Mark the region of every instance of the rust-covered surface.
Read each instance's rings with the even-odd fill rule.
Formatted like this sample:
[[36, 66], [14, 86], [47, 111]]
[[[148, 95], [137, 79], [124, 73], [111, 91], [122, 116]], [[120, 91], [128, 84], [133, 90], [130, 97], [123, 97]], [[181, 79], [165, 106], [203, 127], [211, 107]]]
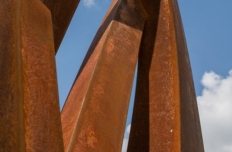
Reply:
[[42, 0], [51, 12], [53, 25], [54, 38], [55, 52], [57, 52], [65, 34], [68, 27], [74, 14], [76, 9], [78, 5], [80, 0]]
[[136, 63], [138, 58], [138, 75], [135, 102], [128, 151], [133, 152], [149, 151], [164, 152], [204, 152], [197, 106], [189, 59], [182, 25], [177, 2], [176, 0], [114, 0], [107, 13], [94, 39], [82, 64], [64, 107], [60, 119], [55, 62], [54, 56], [59, 47], [78, 4], [80, 0], [0, 0], [0, 109], [0, 152], [10, 151], [15, 152], [19, 151], [70, 152], [76, 151], [85, 152], [117, 152], [121, 151], [125, 124]]
[[55, 53], [53, 43], [52, 23], [49, 10], [39, 0], [1, 0], [0, 11], [0, 89], [1, 87], [0, 96], [0, 151], [5, 152], [9, 151], [13, 152], [22, 151], [20, 152], [29, 151], [52, 151], [56, 152], [63, 151], [63, 146], [59, 108], [55, 63], [54, 57]]
[[181, 151], [186, 152], [184, 151], [199, 152], [203, 152], [204, 150], [202, 135], [199, 117], [198, 107], [197, 106], [196, 97], [193, 80], [192, 75], [191, 67], [188, 55], [187, 47], [182, 23], [180, 16], [180, 14], [177, 1], [173, 0], [172, 3], [172, 8], [174, 13], [175, 11], [174, 18], [176, 34], [176, 40], [177, 52], [179, 63], [178, 61], [179, 71], [179, 90], [181, 105], [180, 104], [181, 109], [180, 114], [181, 112]]
[[96, 151], [103, 152], [101, 151], [112, 152], [121, 151], [123, 137], [127, 112], [133, 78], [136, 64], [140, 41], [142, 34], [143, 25], [145, 20], [143, 12], [138, 2], [133, 0], [128, 1], [124, 0], [120, 1], [114, 0], [108, 14], [98, 32], [91, 46], [82, 69], [73, 86], [68, 98], [62, 111], [62, 123], [65, 151], [81, 151], [85, 152]]
[[204, 152], [200, 126], [195, 94], [193, 85], [190, 65], [179, 11], [176, 0], [163, 0], [159, 1], [146, 0], [148, 1], [143, 1], [144, 7], [148, 14], [148, 19], [145, 24], [144, 33], [141, 44], [138, 65], [138, 75], [137, 86], [133, 116], [128, 151], [133, 152], [146, 151], [169, 152], [186, 152]]

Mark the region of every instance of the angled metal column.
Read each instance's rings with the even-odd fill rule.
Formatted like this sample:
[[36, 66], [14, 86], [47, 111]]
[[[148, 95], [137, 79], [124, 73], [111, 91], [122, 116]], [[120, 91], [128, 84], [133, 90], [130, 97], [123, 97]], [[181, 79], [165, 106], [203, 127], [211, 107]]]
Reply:
[[148, 14], [148, 19], [146, 22], [140, 50], [138, 65], [138, 77], [135, 103], [128, 150], [130, 152], [150, 151], [163, 152], [204, 152], [197, 106], [196, 99], [188, 54], [184, 34], [178, 7], [176, 0], [162, 0], [158, 1], [150, 0], [143, 0], [144, 7]]
[[69, 25], [73, 16], [78, 5], [80, 0], [42, 0], [51, 12], [52, 18], [53, 28], [54, 38], [55, 52], [57, 52], [64, 36]]
[[22, 151], [20, 152], [31, 151], [58, 152], [63, 150], [63, 146], [59, 108], [55, 63], [54, 58], [55, 54], [53, 40], [52, 25], [50, 11], [45, 7], [41, 1], [35, 0], [0, 0], [0, 84], [0, 140], [0, 151], [5, 152], [9, 151], [13, 152]]
[[123, 137], [128, 106], [132, 84], [134, 74], [143, 27], [145, 19], [143, 12], [139, 3], [135, 0], [114, 0], [90, 48], [79, 74], [62, 111], [62, 123], [65, 151], [69, 152], [74, 151], [88, 152], [92, 151], [107, 152], [117, 152], [121, 151]]

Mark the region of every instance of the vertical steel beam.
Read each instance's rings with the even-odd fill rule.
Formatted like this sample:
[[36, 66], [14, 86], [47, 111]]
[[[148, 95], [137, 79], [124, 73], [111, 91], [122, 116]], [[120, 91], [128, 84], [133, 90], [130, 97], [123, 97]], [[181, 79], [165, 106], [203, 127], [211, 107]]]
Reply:
[[80, 0], [42, 0], [51, 12], [52, 16], [53, 28], [54, 36], [55, 52], [57, 52], [64, 36], [69, 25], [73, 16], [78, 5]]
[[144, 7], [148, 14], [148, 19], [146, 22], [140, 50], [138, 65], [138, 77], [135, 103], [128, 149], [129, 152], [146, 151], [169, 152], [202, 152], [204, 151], [196, 100], [190, 65], [185, 39], [177, 2], [174, 0], [162, 0], [158, 1], [148, 0], [143, 1]]
[[180, 104], [181, 110], [180, 108], [181, 126], [181, 151], [183, 152], [187, 151], [194, 152], [204, 152], [204, 149], [202, 135], [200, 122], [198, 108], [197, 104], [195, 90], [192, 75], [191, 67], [189, 59], [185, 37], [182, 23], [179, 9], [177, 0], [172, 0], [171, 7], [174, 13], [173, 18], [175, 23], [176, 39], [176, 44], [178, 56], [179, 76], [179, 86]]
[[65, 149], [66, 152], [77, 151], [88, 152], [92, 151], [109, 152], [117, 152], [121, 151], [123, 137], [128, 106], [132, 84], [137, 58], [145, 18], [143, 10], [140, 5], [136, 0], [114, 0], [107, 15], [102, 24], [89, 50], [89, 54], [84, 62], [83, 67], [79, 75], [74, 84], [62, 111], [62, 125]]
[[16, 152], [33, 151], [56, 152], [63, 151], [63, 144], [59, 109], [55, 62], [54, 58], [55, 54], [53, 41], [52, 24], [49, 10], [45, 7], [41, 1], [35, 0], [0, 0], [0, 84], [0, 140], [0, 151], [3, 152], [9, 151]]

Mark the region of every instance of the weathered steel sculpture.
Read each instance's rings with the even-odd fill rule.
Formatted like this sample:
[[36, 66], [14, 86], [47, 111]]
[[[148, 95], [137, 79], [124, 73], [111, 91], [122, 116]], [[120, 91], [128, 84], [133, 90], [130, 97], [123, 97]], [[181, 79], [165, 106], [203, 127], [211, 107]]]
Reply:
[[186, 44], [178, 6], [176, 0], [114, 0], [107, 13], [92, 43], [84, 60], [65, 104], [60, 115], [58, 99], [56, 74], [54, 58], [78, 4], [80, 0], [41, 0], [1, 0], [0, 11], [0, 129], [0, 152], [33, 151], [55, 152], [62, 151], [70, 152], [75, 151], [85, 151], [89, 152], [96, 151], [116, 152], [121, 151], [123, 137], [134, 73], [137, 60], [138, 60], [138, 76], [135, 103], [128, 151], [134, 152], [138, 151], [175, 152], [204, 152], [197, 106]]
[[35, 151], [63, 151], [63, 144], [59, 109], [57, 85], [55, 66], [55, 57], [51, 18], [49, 10], [38, 0], [1, 0], [0, 11], [0, 89], [1, 87], [0, 96], [0, 152]]
[[140, 53], [138, 61], [138, 72], [136, 96], [132, 123], [131, 128], [131, 134], [129, 142], [129, 151], [133, 152], [139, 150], [146, 149], [146, 151], [166, 151], [177, 151], [188, 152], [186, 151], [199, 152], [204, 151], [203, 148], [199, 119], [193, 82], [192, 79], [190, 64], [188, 56], [186, 44], [179, 12], [178, 6], [175, 0], [167, 0], [155, 1], [149, 0], [147, 1], [143, 1], [144, 6], [147, 11], [148, 15], [147, 21], [145, 25], [143, 37], [141, 44]]

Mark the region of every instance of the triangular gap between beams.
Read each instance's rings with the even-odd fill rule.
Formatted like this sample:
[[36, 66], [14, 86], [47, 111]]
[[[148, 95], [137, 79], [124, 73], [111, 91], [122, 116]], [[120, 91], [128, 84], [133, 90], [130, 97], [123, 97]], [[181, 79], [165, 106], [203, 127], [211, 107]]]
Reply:
[[107, 1], [97, 1], [91, 5], [86, 3], [85, 1], [81, 1], [74, 15], [67, 31], [58, 51], [56, 55], [57, 74], [58, 80], [59, 93], [60, 105], [61, 110], [72, 86], [81, 64], [92, 41], [105, 15], [109, 7], [111, 2]]
[[123, 142], [122, 148], [121, 152], [126, 152], [127, 150], [127, 148], [129, 140], [130, 131], [132, 118], [134, 105], [135, 98], [136, 88], [137, 83], [138, 67], [138, 61], [137, 61], [134, 75], [132, 88], [130, 100], [129, 105], [127, 116], [127, 118], [125, 128]]

